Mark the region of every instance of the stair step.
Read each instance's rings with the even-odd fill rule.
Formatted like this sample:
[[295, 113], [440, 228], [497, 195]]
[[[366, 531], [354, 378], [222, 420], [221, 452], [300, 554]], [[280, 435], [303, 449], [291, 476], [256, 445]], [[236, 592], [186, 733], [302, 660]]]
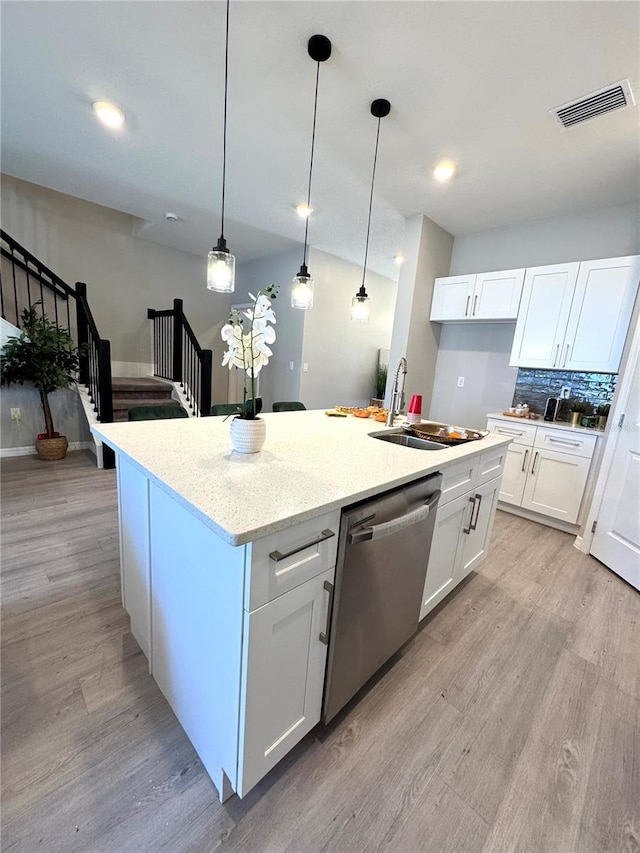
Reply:
[[143, 396], [150, 399], [157, 397], [171, 396], [172, 390], [172, 386], [165, 382], [160, 381], [150, 377], [117, 377], [112, 379], [112, 388], [114, 396], [132, 398]]

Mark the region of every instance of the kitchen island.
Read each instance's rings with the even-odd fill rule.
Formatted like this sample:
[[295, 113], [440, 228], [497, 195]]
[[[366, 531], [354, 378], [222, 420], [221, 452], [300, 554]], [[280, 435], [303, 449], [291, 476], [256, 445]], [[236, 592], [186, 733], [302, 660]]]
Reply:
[[385, 428], [371, 420], [326, 417], [322, 411], [266, 414], [267, 438], [264, 449], [253, 456], [232, 452], [227, 419], [221, 417], [98, 425], [93, 432], [116, 452], [117, 464], [123, 605], [130, 614], [132, 631], [149, 661], [150, 670], [193, 744], [223, 800], [236, 791], [242, 797], [319, 721], [326, 662], [326, 628], [341, 509], [440, 470], [443, 475], [442, 494], [420, 618], [451, 591], [486, 555], [509, 438], [494, 435], [456, 447], [427, 451], [392, 445], [367, 435]]

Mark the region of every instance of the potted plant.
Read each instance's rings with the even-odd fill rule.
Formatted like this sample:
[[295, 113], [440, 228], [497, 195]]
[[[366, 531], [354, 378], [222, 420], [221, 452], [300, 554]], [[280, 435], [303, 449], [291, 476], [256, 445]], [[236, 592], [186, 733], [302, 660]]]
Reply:
[[583, 417], [590, 414], [592, 410], [591, 406], [587, 401], [573, 401], [571, 409], [571, 424], [575, 426], [579, 426]]
[[257, 296], [249, 295], [253, 303], [252, 307], [242, 312], [235, 310], [231, 311], [228, 322], [221, 329], [221, 336], [228, 346], [221, 363], [231, 368], [238, 367], [243, 371], [243, 402], [240, 413], [233, 417], [231, 425], [231, 438], [234, 449], [242, 453], [252, 453], [260, 451], [266, 438], [266, 423], [259, 416], [261, 409], [261, 400], [257, 395], [257, 378], [263, 366], [267, 364], [272, 353], [269, 345], [275, 341], [276, 335], [272, 324], [277, 321], [271, 303], [277, 297], [278, 289], [277, 285], [271, 285], [266, 288], [259, 290]]
[[5, 385], [31, 383], [39, 393], [44, 417], [45, 431], [37, 436], [35, 447], [39, 457], [47, 462], [65, 458], [68, 446], [68, 439], [55, 431], [48, 395], [56, 390], [70, 387], [74, 383], [79, 364], [77, 347], [69, 334], [36, 310], [39, 302], [23, 310], [22, 317], [23, 332], [17, 337], [10, 338], [4, 347], [0, 356], [0, 384]]
[[604, 430], [606, 426], [607, 419], [610, 411], [610, 404], [599, 405], [596, 409], [597, 421], [597, 428]]
[[386, 387], [388, 371], [388, 367], [384, 365], [379, 365], [375, 375], [375, 397], [370, 399], [370, 404], [381, 407], [383, 406]]

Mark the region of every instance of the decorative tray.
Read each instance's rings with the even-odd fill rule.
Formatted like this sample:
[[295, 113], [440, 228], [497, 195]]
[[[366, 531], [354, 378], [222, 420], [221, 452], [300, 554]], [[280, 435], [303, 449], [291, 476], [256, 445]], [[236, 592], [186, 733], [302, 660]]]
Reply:
[[423, 438], [451, 446], [462, 444], [471, 441], [479, 440], [490, 434], [488, 430], [479, 431], [474, 429], [446, 424], [435, 422], [423, 422], [415, 424], [405, 424], [404, 429], [410, 432], [419, 438]]

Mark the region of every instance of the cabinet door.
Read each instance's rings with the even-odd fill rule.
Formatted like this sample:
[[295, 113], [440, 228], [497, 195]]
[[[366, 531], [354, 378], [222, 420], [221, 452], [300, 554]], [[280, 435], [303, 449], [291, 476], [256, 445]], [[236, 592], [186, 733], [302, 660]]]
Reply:
[[523, 496], [522, 507], [570, 523], [576, 523], [592, 459], [565, 453], [534, 448], [532, 461]]
[[488, 551], [489, 542], [493, 526], [501, 482], [501, 478], [497, 478], [477, 488], [473, 493], [474, 504], [469, 524], [464, 530], [461, 538], [462, 548], [462, 555], [458, 565], [455, 581], [456, 585], [483, 561]]
[[469, 525], [473, 503], [468, 494], [464, 495], [438, 508], [436, 516], [435, 527], [429, 559], [420, 614], [421, 620], [453, 589], [457, 582], [456, 577], [461, 554], [459, 547], [462, 530]]
[[512, 443], [508, 448], [506, 460], [499, 497], [501, 501], [519, 506], [521, 505], [528, 471], [533, 452], [531, 447]]
[[243, 673], [240, 707], [240, 744], [238, 770], [238, 795], [243, 796], [298, 742], [320, 721], [327, 647], [320, 639], [320, 634], [327, 631], [327, 615], [332, 589], [324, 587], [333, 583], [334, 570], [332, 569], [297, 587], [250, 613], [246, 613], [243, 637]]
[[580, 267], [561, 359], [561, 368], [574, 371], [617, 372], [633, 308], [640, 272], [640, 258], [636, 256], [583, 262]]
[[535, 368], [558, 369], [561, 364], [566, 329], [579, 267], [578, 263], [548, 266], [527, 269], [525, 277], [522, 299], [515, 330], [514, 341], [509, 365]]
[[472, 299], [476, 275], [466, 275], [464, 276], [455, 276], [435, 279], [432, 306], [430, 320], [435, 321], [460, 320], [469, 319], [472, 305]]
[[524, 282], [525, 269], [514, 270], [477, 274], [470, 314], [472, 319], [481, 320], [516, 320]]

